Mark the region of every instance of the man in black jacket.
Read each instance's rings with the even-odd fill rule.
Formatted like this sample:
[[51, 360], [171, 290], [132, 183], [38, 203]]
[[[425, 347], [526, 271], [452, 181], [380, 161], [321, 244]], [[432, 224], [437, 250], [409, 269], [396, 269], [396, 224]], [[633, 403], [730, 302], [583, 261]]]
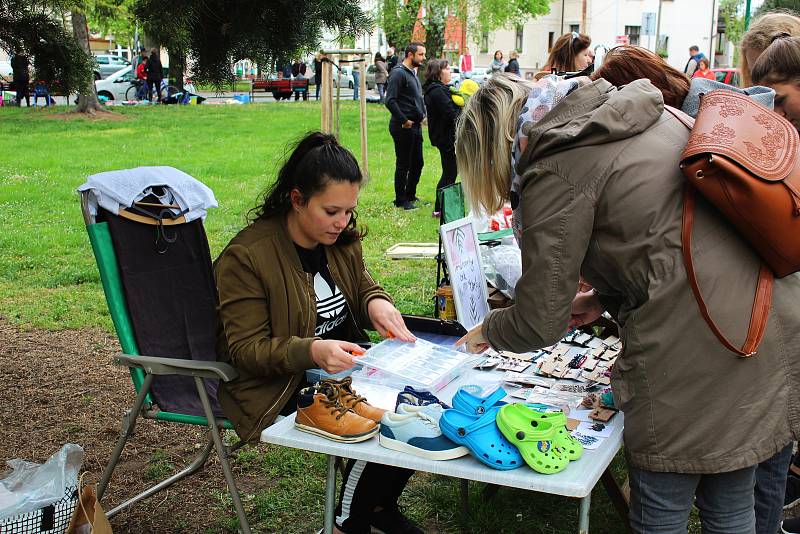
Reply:
[[395, 185], [395, 206], [408, 210], [416, 209], [416, 190], [424, 163], [423, 158], [423, 139], [421, 129], [421, 123], [425, 117], [425, 109], [421, 85], [416, 73], [417, 68], [425, 61], [425, 48], [421, 43], [413, 42], [406, 47], [403, 62], [390, 72], [386, 93], [385, 104], [391, 113], [389, 127], [394, 143], [396, 156]]

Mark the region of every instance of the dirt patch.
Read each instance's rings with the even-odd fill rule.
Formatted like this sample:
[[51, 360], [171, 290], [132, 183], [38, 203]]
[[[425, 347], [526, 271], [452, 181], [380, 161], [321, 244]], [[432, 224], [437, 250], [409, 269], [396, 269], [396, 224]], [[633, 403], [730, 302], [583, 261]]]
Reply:
[[[58, 332], [20, 329], [0, 317], [0, 422], [0, 465], [13, 457], [41, 463], [67, 442], [79, 443], [86, 451], [84, 467], [91, 482], [97, 482], [111, 454], [119, 434], [121, 416], [133, 402], [133, 389], [127, 369], [112, 364], [112, 356], [120, 350], [115, 337], [96, 330], [69, 330]], [[194, 532], [219, 529], [228, 514], [220, 503], [227, 490], [218, 461], [213, 456], [206, 469], [115, 516], [111, 521], [115, 532]], [[135, 435], [129, 440], [102, 504], [106, 510], [153, 483], [156, 476], [162, 477], [165, 469], [181, 467], [190, 461], [198, 448], [205, 444], [206, 434], [203, 429], [139, 419]], [[237, 472], [237, 480], [242, 487], [255, 487], [260, 481]]]

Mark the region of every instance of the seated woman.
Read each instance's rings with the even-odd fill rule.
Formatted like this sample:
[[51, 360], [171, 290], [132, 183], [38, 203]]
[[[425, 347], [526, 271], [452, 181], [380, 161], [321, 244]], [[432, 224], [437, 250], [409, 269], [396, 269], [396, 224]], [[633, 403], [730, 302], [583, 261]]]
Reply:
[[[696, 503], [704, 532], [751, 534], [755, 531], [754, 488], [757, 464], [783, 450], [800, 432], [800, 364], [796, 348], [800, 342], [800, 275], [776, 279], [768, 326], [756, 356], [741, 359], [722, 345], [703, 320], [684, 268], [681, 240], [682, 196], [686, 181], [678, 165], [690, 132], [680, 121], [664, 109], [664, 94], [647, 79], [637, 79], [618, 89], [605, 79], [540, 80], [545, 87], [509, 77], [492, 77], [467, 104], [459, 124], [456, 147], [459, 169], [472, 207], [492, 213], [508, 199], [514, 208], [514, 223], [524, 260], [514, 306], [492, 311], [463, 340], [472, 349], [490, 345], [495, 349], [524, 352], [551, 345], [565, 334], [568, 323], [579, 325], [593, 321], [607, 308], [619, 323], [625, 351], [618, 357], [611, 376], [615, 405], [625, 412], [624, 442], [631, 483], [631, 528], [636, 534], [685, 534], [692, 506]], [[739, 344], [746, 338], [761, 260], [730, 224], [700, 198], [694, 212], [693, 256], [699, 284], [718, 325]], [[576, 281], [582, 276], [596, 290], [575, 296]], [[673, 94], [685, 91], [688, 79], [680, 80]]]
[[[258, 443], [261, 431], [272, 423], [278, 414], [291, 414], [307, 369], [319, 367], [330, 373], [338, 373], [354, 366], [353, 352], [361, 351], [356, 342], [369, 341], [363, 329], [373, 327], [383, 336], [392, 334], [403, 341], [415, 340], [389, 297], [366, 270], [360, 244], [364, 234], [356, 224], [356, 209], [363, 178], [356, 159], [330, 135], [314, 132], [301, 139], [281, 168], [262, 205], [251, 211], [251, 223], [236, 235], [213, 264], [219, 297], [217, 352], [219, 360], [232, 364], [240, 372], [237, 380], [220, 386], [219, 401], [243, 442]], [[369, 533], [372, 526], [386, 532], [423, 532], [401, 514], [396, 503], [413, 471], [352, 460], [347, 465], [337, 515], [337, 528], [344, 533]]]

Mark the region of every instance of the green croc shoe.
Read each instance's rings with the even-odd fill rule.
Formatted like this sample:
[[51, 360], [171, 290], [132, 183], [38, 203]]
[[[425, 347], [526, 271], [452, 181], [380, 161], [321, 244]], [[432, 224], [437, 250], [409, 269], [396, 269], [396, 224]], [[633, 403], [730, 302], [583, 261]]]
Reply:
[[555, 429], [556, 435], [553, 441], [554, 446], [562, 451], [562, 453], [571, 461], [579, 459], [582, 455], [583, 451], [583, 447], [579, 441], [573, 437], [566, 427], [567, 419], [565, 412], [541, 412], [524, 405], [521, 405], [527, 409], [524, 413], [530, 412], [530, 417], [539, 421], [545, 421], [551, 423]]
[[505, 438], [518, 448], [525, 462], [534, 470], [543, 474], [555, 474], [565, 469], [569, 463], [569, 459], [554, 446], [552, 441], [556, 435], [556, 429], [550, 422], [537, 420], [529, 416], [530, 408], [520, 404], [511, 404], [501, 407], [495, 422]]

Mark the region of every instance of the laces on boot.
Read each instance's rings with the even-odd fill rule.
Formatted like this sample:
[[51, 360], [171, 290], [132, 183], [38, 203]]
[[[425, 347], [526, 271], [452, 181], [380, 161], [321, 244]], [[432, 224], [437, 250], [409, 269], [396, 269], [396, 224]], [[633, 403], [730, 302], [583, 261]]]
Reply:
[[351, 409], [355, 409], [356, 405], [362, 402], [367, 403], [367, 398], [357, 394], [352, 388], [352, 378], [348, 376], [340, 380], [326, 379], [322, 381], [334, 388], [338, 389], [342, 398], [342, 404]]
[[330, 409], [331, 416], [337, 412], [336, 419], [339, 420], [351, 409], [347, 406], [343, 405], [340, 398], [341, 394], [341, 390], [333, 385], [333, 384], [320, 382], [317, 391], [326, 397], [321, 401], [325, 407]]

